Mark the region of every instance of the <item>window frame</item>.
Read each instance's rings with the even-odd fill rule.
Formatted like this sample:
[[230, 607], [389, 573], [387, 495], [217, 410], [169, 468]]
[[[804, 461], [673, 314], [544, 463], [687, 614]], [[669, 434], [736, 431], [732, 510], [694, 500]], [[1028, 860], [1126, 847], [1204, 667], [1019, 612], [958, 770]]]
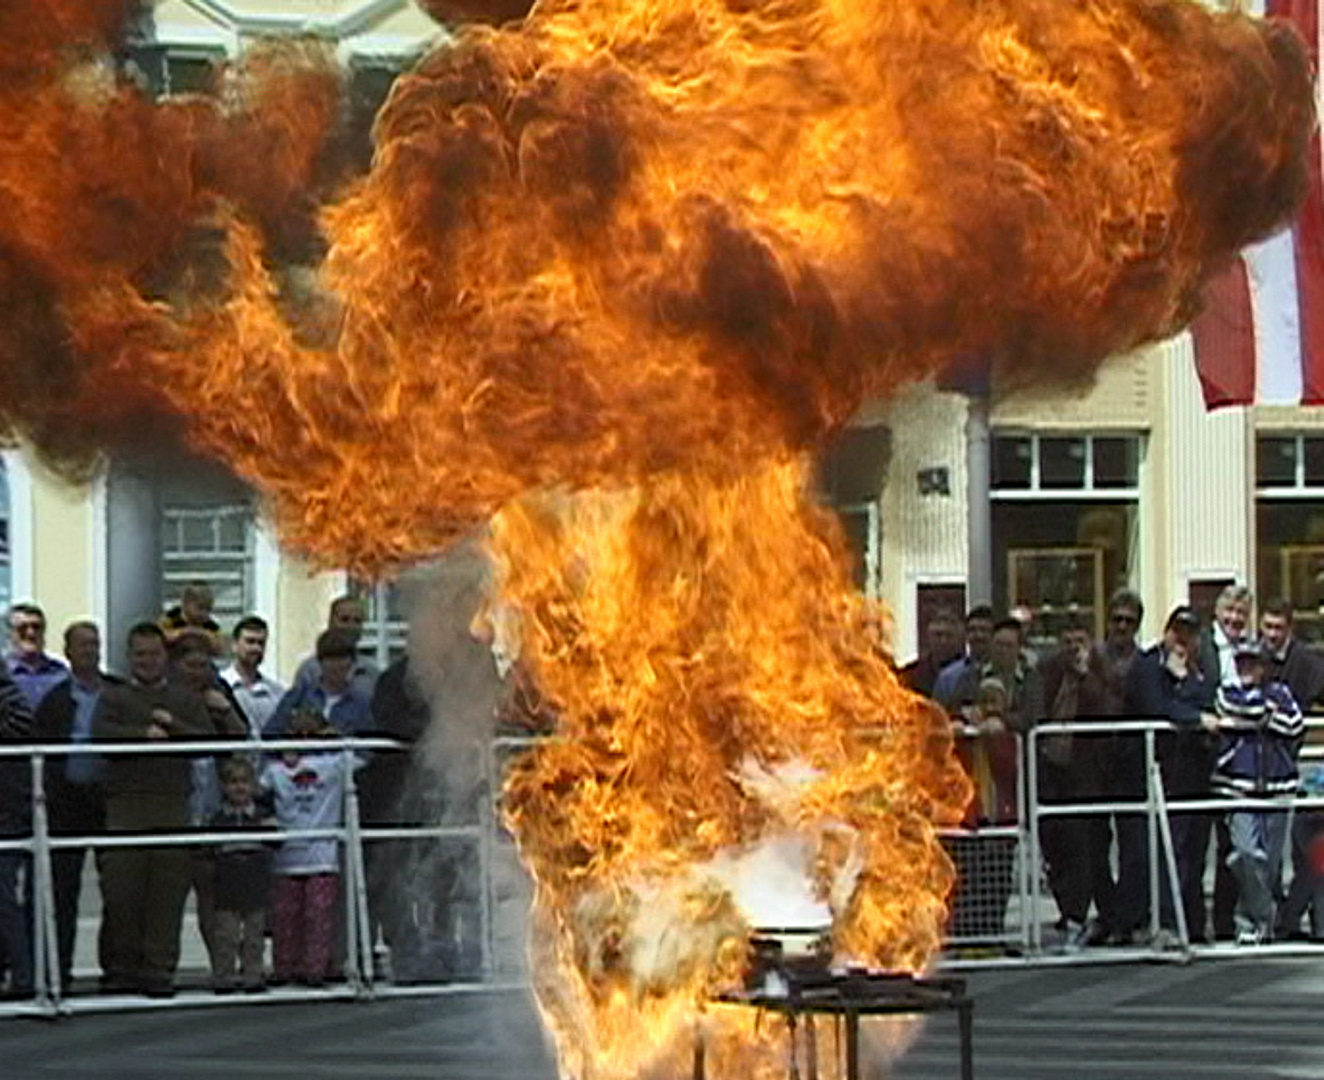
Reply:
[[863, 516], [865, 520], [865, 548], [862, 554], [864, 563], [864, 578], [863, 595], [873, 602], [882, 598], [882, 518], [880, 500], [876, 499], [859, 503], [834, 504], [829, 508], [843, 520], [842, 527], [846, 528], [844, 520], [847, 516]]
[[[192, 571], [172, 572], [172, 564], [204, 564], [211, 560], [239, 565], [241, 574], [241, 607], [236, 611], [218, 605], [213, 615], [217, 622], [240, 618], [254, 610], [257, 591], [257, 514], [252, 502], [226, 500], [211, 504], [194, 505], [162, 503], [158, 516], [158, 531], [160, 546], [160, 581], [162, 608], [178, 602], [183, 585], [193, 581], [208, 582], [219, 601], [221, 591], [215, 583], [223, 578]], [[181, 546], [173, 548], [169, 540], [172, 523], [181, 523], [186, 519], [211, 519], [214, 542], [219, 542], [219, 519], [229, 515], [243, 517], [243, 553], [228, 551], [216, 546], [209, 550], [189, 551]], [[176, 535], [182, 542], [183, 534], [181, 530]]]
[[211, 67], [214, 74], [221, 70], [230, 57], [224, 47], [200, 44], [190, 45], [172, 43], [166, 46], [162, 52], [159, 97], [170, 98], [200, 93], [197, 89], [176, 91], [172, 84], [171, 71], [171, 61], [188, 62], [207, 62]]
[[[1030, 483], [1029, 488], [1000, 488], [994, 485], [990, 476], [990, 499], [994, 501], [1056, 502], [1065, 501], [1102, 502], [1139, 501], [1146, 443], [1144, 434], [1132, 431], [1112, 432], [1092, 432], [1056, 431], [1034, 432], [1011, 428], [993, 430], [991, 439], [1029, 439], [1031, 444]], [[1041, 445], [1044, 439], [1083, 439], [1085, 446], [1084, 473], [1081, 487], [1045, 487], [1042, 483]], [[1095, 487], [1095, 442], [1099, 439], [1130, 439], [1136, 443], [1136, 482], [1133, 486]]]
[[[1255, 498], [1269, 500], [1313, 500], [1324, 501], [1324, 485], [1308, 485], [1306, 481], [1306, 466], [1305, 443], [1308, 438], [1324, 441], [1324, 431], [1316, 432], [1257, 430], [1255, 434]], [[1291, 486], [1260, 485], [1258, 462], [1260, 439], [1292, 440], [1295, 445], [1294, 478]]]
[[390, 617], [390, 596], [394, 583], [386, 580], [376, 581], [350, 578], [348, 591], [359, 598], [365, 605], [365, 619], [360, 640], [359, 651], [361, 656], [371, 659], [379, 671], [385, 671], [391, 664], [407, 653], [408, 630], [409, 626], [407, 619], [394, 619]]

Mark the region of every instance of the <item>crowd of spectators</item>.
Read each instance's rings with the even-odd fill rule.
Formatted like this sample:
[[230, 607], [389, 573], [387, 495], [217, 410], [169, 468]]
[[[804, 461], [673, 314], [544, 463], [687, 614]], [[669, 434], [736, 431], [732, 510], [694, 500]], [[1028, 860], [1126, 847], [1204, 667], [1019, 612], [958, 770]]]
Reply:
[[[258, 614], [239, 619], [228, 636], [212, 616], [212, 594], [196, 583], [160, 618], [130, 627], [122, 677], [103, 669], [99, 626], [82, 620], [63, 628], [64, 661], [46, 652], [46, 615], [33, 603], [14, 604], [9, 613], [10, 648], [0, 670], [0, 745], [67, 746], [85, 752], [47, 754], [41, 779], [49, 834], [61, 841], [86, 837], [91, 843], [51, 849], [50, 871], [60, 979], [66, 994], [72, 986], [85, 866], [92, 855], [102, 904], [96, 944], [100, 992], [174, 995], [189, 894], [217, 993], [258, 992], [283, 981], [318, 986], [341, 978], [345, 960], [344, 848], [332, 831], [341, 828], [350, 769], [358, 773], [364, 824], [410, 824], [407, 791], [435, 785], [421, 754], [383, 751], [374, 754], [268, 749], [266, 741], [384, 735], [413, 746], [426, 730], [430, 712], [403, 658], [382, 674], [358, 654], [365, 609], [357, 597], [341, 596], [331, 606], [327, 625], [288, 689], [264, 671], [269, 626]], [[27, 850], [0, 850], [0, 994], [18, 1000], [34, 994], [33, 857]], [[410, 941], [429, 937], [429, 928], [405, 927], [405, 904], [391, 902], [390, 856], [429, 842], [392, 840], [365, 845], [373, 923], [398, 978], [445, 978], [465, 973], [453, 947], [429, 971], [410, 971]], [[0, 758], [0, 841], [30, 838], [33, 830], [32, 768], [26, 756]], [[169, 753], [171, 741], [232, 741], [233, 752], [200, 754]], [[430, 882], [432, 899], [444, 905], [454, 858], [430, 849], [442, 880]], [[162, 842], [161, 837], [199, 830], [232, 834], [220, 843]], [[96, 753], [97, 743], [153, 743], [152, 753]]]
[[[381, 672], [359, 653], [365, 608], [351, 595], [336, 599], [314, 649], [287, 688], [263, 670], [269, 627], [257, 614], [239, 619], [227, 636], [214, 618], [207, 586], [193, 584], [162, 617], [130, 628], [122, 677], [103, 668], [99, 626], [80, 620], [63, 628], [63, 661], [46, 652], [46, 615], [33, 603], [14, 604], [8, 615], [10, 649], [0, 670], [0, 745], [68, 746], [84, 752], [47, 754], [42, 777], [49, 834], [63, 843], [50, 852], [51, 887], [61, 985], [71, 988], [85, 867], [92, 856], [102, 903], [96, 946], [101, 991], [169, 996], [175, 992], [186, 907], [191, 894], [216, 993], [259, 992], [275, 982], [320, 986], [340, 978], [345, 958], [344, 848], [330, 831], [340, 828], [352, 769], [364, 825], [403, 824], [440, 816], [438, 777], [410, 786], [420, 755], [273, 750], [268, 741], [380, 734], [414, 746], [427, 730], [431, 712], [405, 658]], [[946, 838], [959, 874], [950, 929], [955, 941], [1003, 939], [1020, 834], [1018, 778], [1031, 768], [1041, 804], [1101, 805], [1100, 811], [1040, 818], [1040, 851], [1067, 950], [1144, 941], [1151, 925], [1145, 736], [1112, 730], [1117, 720], [1165, 721], [1155, 747], [1179, 889], [1160, 872], [1159, 944], [1175, 939], [1181, 912], [1190, 941], [1231, 940], [1245, 946], [1296, 936], [1324, 942], [1324, 812], [1262, 806], [1248, 800], [1324, 793], [1324, 766], [1300, 758], [1306, 712], [1324, 697], [1324, 658], [1294, 636], [1290, 606], [1276, 601], [1262, 605], [1255, 638], [1250, 592], [1232, 585], [1221, 593], [1208, 626], [1187, 605], [1170, 612], [1160, 640], [1146, 649], [1136, 640], [1144, 612], [1139, 596], [1123, 589], [1111, 597], [1102, 641], [1085, 620], [1066, 615], [1054, 650], [1038, 656], [1027, 644], [1027, 619], [977, 606], [964, 616], [940, 609], [928, 621], [925, 652], [899, 672], [906, 684], [947, 711], [975, 791], [963, 832]], [[425, 889], [434, 907], [462, 894], [471, 869], [417, 841], [389, 840], [364, 846], [369, 922], [400, 981], [468, 973], [475, 960], [444, 914], [431, 934], [398, 885], [400, 864], [430, 867]], [[0, 995], [19, 999], [33, 995], [33, 855], [0, 849]], [[33, 795], [29, 759], [0, 757], [0, 841], [32, 837]], [[1036, 761], [1025, 761], [1025, 732], [1056, 720], [1082, 726], [1037, 738]], [[231, 753], [170, 753], [169, 742], [232, 741]], [[1181, 802], [1216, 798], [1247, 803], [1228, 812], [1182, 811]], [[219, 844], [159, 841], [192, 830], [230, 834]], [[154, 744], [152, 753], [96, 753], [98, 742]]]
[[[1150, 819], [1143, 809], [1149, 782], [1144, 734], [1113, 730], [1123, 720], [1163, 721], [1155, 746], [1159, 788], [1166, 803], [1178, 896], [1170, 889], [1165, 857], [1160, 856], [1159, 946], [1176, 943], [1183, 927], [1193, 944], [1224, 940], [1247, 946], [1300, 937], [1324, 942], [1324, 814], [1289, 804], [1295, 793], [1324, 794], [1323, 764], [1299, 751], [1312, 737], [1302, 717], [1324, 697], [1324, 657], [1294, 636], [1291, 607], [1277, 600], [1261, 605], [1258, 638], [1252, 629], [1253, 598], [1247, 589], [1230, 585], [1221, 592], [1207, 626], [1189, 605], [1171, 611], [1159, 641], [1145, 649], [1136, 639], [1145, 610], [1137, 594], [1123, 589], [1110, 597], [1104, 639], [1095, 641], [1089, 622], [1066, 614], [1054, 650], [1038, 656], [1027, 645], [1027, 620], [976, 606], [961, 620], [952, 610], [937, 611], [928, 623], [925, 652], [899, 672], [904, 682], [948, 712], [975, 792], [962, 833], [946, 838], [958, 875], [950, 930], [955, 941], [1003, 940], [1019, 833], [1017, 777], [1031, 768], [1040, 805], [1101, 806], [1100, 811], [1040, 817], [1040, 852], [1066, 950], [1150, 941]], [[1046, 732], [1035, 740], [1035, 761], [1025, 761], [1027, 741], [1017, 738], [1035, 726], [1060, 720], [1082, 725], [1069, 732]], [[1182, 802], [1218, 799], [1245, 802], [1231, 811], [1183, 810]], [[1137, 804], [1137, 811], [1115, 812], [1118, 803]], [[1265, 798], [1286, 804], [1263, 809]]]

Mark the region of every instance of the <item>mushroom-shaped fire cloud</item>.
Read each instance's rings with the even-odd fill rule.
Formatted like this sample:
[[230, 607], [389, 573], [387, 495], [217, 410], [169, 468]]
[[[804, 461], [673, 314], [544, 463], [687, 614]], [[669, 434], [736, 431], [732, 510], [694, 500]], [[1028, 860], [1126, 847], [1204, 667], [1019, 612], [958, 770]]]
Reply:
[[504, 596], [521, 612], [525, 663], [560, 710], [563, 738], [524, 760], [510, 783], [510, 812], [538, 886], [540, 942], [561, 973], [539, 983], [569, 1071], [602, 1077], [669, 1076], [702, 1015], [714, 1069], [752, 1076], [762, 1050], [741, 1022], [702, 1003], [738, 970], [750, 919], [729, 883], [731, 865], [769, 843], [805, 853], [804, 876], [829, 914], [839, 956], [919, 969], [938, 943], [951, 870], [934, 837], [969, 797], [942, 720], [903, 691], [864, 632], [838, 529], [807, 500], [804, 459], [867, 402], [970, 356], [987, 357], [1007, 383], [1085, 383], [1106, 356], [1178, 329], [1197, 312], [1202, 287], [1242, 246], [1286, 224], [1304, 193], [1315, 117], [1308, 57], [1293, 29], [1174, 0], [545, 0], [534, 5], [430, 2], [441, 15], [485, 13], [401, 76], [375, 122], [372, 164], [356, 174], [338, 150], [336, 71], [315, 43], [266, 43], [220, 80], [215, 97], [152, 102], [109, 57], [130, 0], [8, 0], [0, 14], [8, 49], [0, 73], [0, 420], [70, 470], [162, 426], [247, 479], [266, 497], [286, 544], [322, 562], [373, 573], [434, 552], [488, 520]]

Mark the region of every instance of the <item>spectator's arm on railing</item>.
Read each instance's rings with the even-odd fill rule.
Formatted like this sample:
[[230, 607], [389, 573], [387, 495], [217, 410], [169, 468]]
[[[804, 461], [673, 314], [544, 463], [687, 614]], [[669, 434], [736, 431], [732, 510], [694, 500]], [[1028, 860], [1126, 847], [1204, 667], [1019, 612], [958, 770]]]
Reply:
[[1190, 728], [1203, 724], [1203, 716], [1206, 711], [1207, 699], [1204, 681], [1192, 671], [1176, 681], [1168, 710], [1168, 719], [1178, 728]]
[[1268, 730], [1281, 737], [1290, 740], [1298, 740], [1303, 738], [1305, 733], [1305, 720], [1301, 710], [1289, 692], [1284, 691], [1275, 694], [1269, 703], [1269, 712], [1267, 726]]

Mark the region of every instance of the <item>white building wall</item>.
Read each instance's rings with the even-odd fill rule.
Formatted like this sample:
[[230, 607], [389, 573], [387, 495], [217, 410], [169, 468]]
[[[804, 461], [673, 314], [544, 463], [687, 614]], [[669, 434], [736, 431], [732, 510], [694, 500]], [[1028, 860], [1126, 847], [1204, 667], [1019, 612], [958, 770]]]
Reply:
[[[938, 392], [926, 387], [907, 392], [893, 402], [886, 416], [892, 431], [892, 456], [882, 500], [882, 595], [895, 614], [894, 649], [898, 662], [906, 662], [917, 654], [917, 589], [922, 584], [963, 584], [966, 578], [967, 548], [965, 440], [966, 401], [960, 395]], [[917, 474], [927, 468], [947, 468], [949, 494], [920, 495]]]
[[1163, 345], [1166, 407], [1164, 422], [1156, 426], [1151, 452], [1163, 466], [1164, 494], [1142, 510], [1162, 516], [1160, 528], [1166, 539], [1166, 561], [1164, 611], [1188, 598], [1190, 582], [1231, 577], [1248, 583], [1252, 565], [1253, 513], [1253, 429], [1248, 409], [1238, 407], [1206, 412], [1202, 398], [1189, 335], [1184, 334]]

